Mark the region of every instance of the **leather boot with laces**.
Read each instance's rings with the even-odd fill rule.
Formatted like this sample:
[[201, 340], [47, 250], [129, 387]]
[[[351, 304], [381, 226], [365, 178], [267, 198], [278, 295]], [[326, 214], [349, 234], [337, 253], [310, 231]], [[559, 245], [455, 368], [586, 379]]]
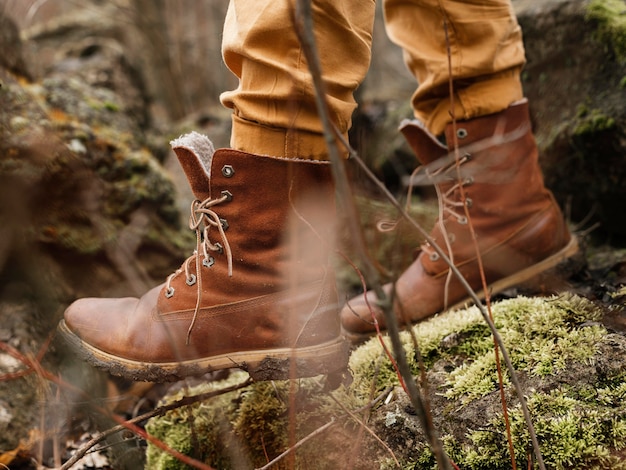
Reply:
[[168, 381], [221, 369], [240, 368], [247, 370], [255, 379], [276, 379], [326, 374], [343, 369], [347, 360], [345, 343], [341, 337], [334, 277], [327, 264], [335, 209], [330, 164], [326, 162], [268, 157], [227, 149], [215, 150], [206, 137], [193, 133], [173, 141], [172, 145], [187, 176], [196, 198], [191, 207], [190, 228], [197, 233], [197, 250], [161, 285], [154, 288], [140, 298], [105, 299], [95, 298], [80, 299], [69, 306], [59, 327], [61, 333], [85, 359], [94, 365], [131, 380]]
[[[416, 121], [404, 122], [401, 129], [426, 172], [435, 184], [440, 202], [440, 215], [430, 235], [434, 241], [448, 256], [472, 288], [482, 296], [482, 284], [475, 244], [471, 233], [469, 216], [475, 233], [489, 291], [492, 295], [510, 287], [524, 283], [555, 266], [578, 251], [576, 239], [570, 234], [563, 216], [551, 193], [545, 188], [538, 160], [537, 148], [530, 127], [527, 101], [524, 100], [499, 113], [449, 125], [445, 131], [446, 143], [458, 142], [458, 154], [442, 144]], [[468, 293], [434, 248], [425, 242], [414, 261], [395, 283], [384, 286], [386, 293], [393, 296], [396, 316], [401, 324], [411, 324], [470, 301]], [[362, 294], [349, 301], [341, 313], [343, 331], [352, 341], [359, 342], [375, 332], [373, 313], [380, 328], [385, 328], [384, 317], [373, 292], [367, 292], [368, 303]]]

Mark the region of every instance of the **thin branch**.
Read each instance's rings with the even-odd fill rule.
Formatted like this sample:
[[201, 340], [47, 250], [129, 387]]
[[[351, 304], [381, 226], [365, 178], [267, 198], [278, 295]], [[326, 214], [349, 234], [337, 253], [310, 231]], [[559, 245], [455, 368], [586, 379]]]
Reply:
[[[137, 424], [154, 417], [164, 415], [166, 412], [199, 402], [246, 387], [253, 383], [252, 379], [248, 378], [247, 380], [229, 387], [188, 397], [184, 397], [171, 404], [161, 406], [129, 420], [124, 423], [133, 424]], [[102, 432], [83, 445], [74, 454], [59, 470], [68, 469], [89, 452], [89, 450], [102, 441], [117, 433], [127, 429], [126, 424], [120, 424]]]
[[255, 469], [258, 470], [266, 470], [270, 468], [275, 464], [286, 457], [291, 455], [292, 453], [311, 439], [321, 434], [333, 426], [337, 424], [337, 422], [334, 417], [333, 419], [324, 425], [318, 428], [313, 432], [308, 435], [304, 438], [299, 441], [282, 453], [274, 459], [262, 467]]
[[545, 465], [543, 461], [537, 437], [532, 423], [532, 419], [525, 400], [523, 390], [520, 383], [506, 347], [489, 314], [485, 308], [477, 294], [471, 287], [463, 276], [447, 255], [422, 227], [417, 223], [397, 201], [394, 197], [369, 169], [355, 151], [351, 148], [347, 142], [343, 141], [343, 144], [349, 149], [351, 158], [353, 158], [361, 168], [398, 211], [402, 216], [406, 220], [418, 231], [449, 267], [453, 273], [457, 278], [475, 305], [479, 310], [484, 320], [487, 324], [501, 352], [508, 371], [509, 371], [512, 383], [518, 397], [525, 421], [527, 425], [538, 464], [541, 470], [545, 470]]
[[[510, 374], [512, 383], [518, 397], [524, 418], [527, 425], [539, 468], [545, 470], [545, 465], [542, 458], [540, 449], [530, 414], [524, 397], [524, 393], [509, 355], [508, 350], [488, 313], [477, 294], [447, 255], [430, 235], [414, 220], [385, 186], [371, 171], [356, 152], [339, 132], [335, 132], [336, 137], [348, 151], [351, 158], [357, 163], [359, 167], [381, 192], [408, 223], [412, 225], [437, 253], [453, 273], [482, 315], [502, 353], [503, 359]], [[519, 129], [506, 134], [490, 137], [490, 143], [504, 141], [525, 130]], [[386, 315], [386, 303], [381, 301], [381, 307]], [[390, 327], [389, 334], [393, 341], [392, 331]]]
[[351, 192], [343, 160], [339, 154], [336, 142], [337, 137], [330, 116], [319, 58], [314, 38], [310, 0], [297, 0], [295, 22], [297, 34], [303, 49], [313, 81], [316, 102], [335, 179], [338, 202], [340, 204], [348, 226], [353, 236], [352, 242], [363, 266], [365, 276], [378, 298], [384, 313], [389, 334], [400, 372], [405, 381], [409, 397], [422, 424], [424, 432], [436, 458], [439, 467], [444, 470], [451, 470], [450, 460], [444, 451], [437, 432], [427, 421], [425, 406], [410, 369], [400, 340], [398, 324], [390, 302], [384, 291], [378, 274], [366, 250]]
[[414, 220], [389, 191], [376, 177], [346, 141], [342, 140], [344, 146], [348, 149], [351, 157], [398, 211], [404, 219], [416, 229], [449, 267], [483, 317], [500, 349], [504, 361], [510, 374], [511, 381], [518, 397], [525, 421], [527, 425], [540, 470], [545, 470], [538, 442], [530, 414], [524, 397], [524, 393], [509, 355], [508, 350], [488, 313], [477, 294], [447, 255], [430, 235]]
[[[0, 382], [7, 381], [15, 379], [29, 375], [37, 371], [34, 368], [26, 366], [28, 368], [17, 371], [0, 375]], [[47, 351], [54, 334], [50, 334], [46, 340], [39, 349], [34, 362], [40, 363]], [[14, 358], [19, 360], [25, 365], [24, 361], [21, 361], [19, 354], [18, 356], [13, 356]], [[5, 349], [5, 351], [12, 355], [10, 351]], [[3, 349], [2, 345], [0, 345], [0, 349]]]
[[[0, 350], [5, 352], [23, 363], [28, 369], [32, 369], [38, 376], [63, 388], [71, 391], [81, 396], [88, 398], [83, 390], [79, 388], [46, 370], [42, 367], [38, 359], [32, 359], [15, 348], [0, 340]], [[213, 470], [211, 467], [197, 460], [187, 456], [169, 447], [161, 441], [149, 435], [144, 431], [130, 422], [126, 422], [122, 418], [112, 415], [112, 418], [125, 428], [136, 434], [177, 458], [183, 462], [189, 465], [202, 470]], [[109, 411], [99, 406], [93, 405], [95, 410], [99, 412], [104, 416], [110, 415]], [[70, 468], [64, 465], [61, 469], [66, 470]]]
[[[397, 375], [400, 384], [408, 396], [408, 392], [406, 384], [395, 359], [389, 350], [384, 340], [383, 335], [378, 322], [368, 299], [366, 295], [364, 295], [364, 301], [372, 317], [372, 322], [376, 330], [376, 335], [383, 350], [390, 362]], [[365, 278], [359, 269], [345, 254], [340, 252], [339, 253], [352, 268], [359, 278], [364, 292], [366, 292], [367, 286]], [[348, 302], [346, 302], [347, 307], [352, 311], [353, 311]]]
[[332, 400], [343, 409], [344, 412], [360, 425], [361, 429], [364, 429], [371, 435], [387, 450], [398, 467], [401, 468], [401, 466], [394, 453], [392, 449], [378, 436], [367, 426], [365, 422], [354, 413], [349, 410], [340, 402], [334, 396], [330, 395]]
[[[449, 38], [448, 23], [444, 17], [444, 29], [447, 51], [449, 76], [448, 81], [449, 85], [450, 107], [450, 114], [452, 121], [453, 146], [455, 157], [455, 165], [457, 176], [457, 182], [462, 180], [460, 164], [460, 159], [459, 144], [457, 134], [457, 126], [455, 110], [455, 97], [453, 80], [452, 75], [452, 57]], [[493, 316], [491, 306], [491, 298], [486, 279], [483, 262], [477, 238], [472, 219], [467, 202], [467, 198], [464, 185], [459, 185], [461, 199], [475, 251], [480, 277], [485, 299], [485, 303], [489, 318], [493, 321]], [[498, 380], [500, 398], [512, 468], [512, 470], [517, 470], [517, 466], [506, 397], [504, 390], [504, 383], [500, 360], [500, 353], [498, 345], [494, 338], [494, 348], [495, 362]]]
[[[348, 459], [346, 463], [346, 470], [353, 470], [358, 455], [362, 446], [362, 439], [365, 423], [371, 418], [371, 408], [369, 408], [363, 412], [362, 422], [355, 437], [355, 444], [352, 448]], [[374, 399], [374, 395], [376, 391], [376, 387], [380, 371], [381, 361], [377, 360], [375, 364], [375, 369], [372, 378], [370, 386], [369, 400], [371, 403]], [[391, 391], [385, 399], [387, 399], [392, 392]]]

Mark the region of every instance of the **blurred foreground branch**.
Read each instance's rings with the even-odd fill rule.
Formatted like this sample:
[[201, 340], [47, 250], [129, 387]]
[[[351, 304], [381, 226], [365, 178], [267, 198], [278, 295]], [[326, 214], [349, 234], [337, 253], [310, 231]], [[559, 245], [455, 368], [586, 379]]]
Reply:
[[374, 265], [367, 252], [343, 161], [339, 153], [336, 141], [336, 133], [330, 117], [320, 63], [313, 33], [311, 6], [310, 0], [297, 0], [295, 19], [296, 30], [306, 57], [316, 93], [316, 102], [321, 120], [335, 179], [337, 198], [340, 209], [339, 213], [344, 215], [343, 221], [347, 223], [353, 236], [352, 241], [355, 251], [363, 268], [363, 274], [371, 288], [376, 292], [387, 323], [387, 327], [400, 373], [404, 380], [412, 404], [419, 417], [426, 436], [440, 469], [451, 470], [450, 460], [444, 451], [436, 430], [428, 418], [430, 414], [426, 409], [423, 398], [411, 373], [404, 350], [400, 341], [398, 324], [392, 308], [392, 303], [382, 288], [382, 284]]

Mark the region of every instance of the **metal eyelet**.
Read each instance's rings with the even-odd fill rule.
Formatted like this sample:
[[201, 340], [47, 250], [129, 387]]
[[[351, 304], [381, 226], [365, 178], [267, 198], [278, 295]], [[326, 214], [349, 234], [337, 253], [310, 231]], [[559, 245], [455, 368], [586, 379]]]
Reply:
[[223, 230], [225, 231], [228, 230], [229, 226], [228, 221], [226, 219], [222, 218], [219, 219]]
[[227, 190], [223, 190], [221, 193], [222, 197], [224, 197], [227, 199], [225, 200], [229, 202], [231, 201], [233, 197], [232, 193], [229, 193], [231, 192]]
[[216, 250], [221, 254], [224, 252], [223, 246], [218, 242], [219, 243], [215, 243]]
[[214, 265], [215, 261], [215, 259], [211, 256], [207, 257], [209, 258], [204, 258], [202, 262], [203, 266], [209, 268], [210, 268]]
[[189, 286], [193, 286], [196, 282], [196, 278], [195, 274], [191, 274], [189, 278], [187, 279], [186, 280], [186, 284]]
[[436, 252], [432, 252], [429, 256], [429, 259], [432, 261], [438, 261], [440, 259], [440, 255]]
[[459, 217], [458, 221], [460, 225], [465, 225], [469, 222], [468, 221], [467, 217], [463, 216], [461, 217]]
[[464, 181], [464, 185], [466, 186], [471, 185], [474, 183], [474, 177], [472, 176], [468, 176]]
[[222, 169], [222, 173], [224, 177], [229, 178], [231, 178], [233, 175], [234, 177], [235, 172], [234, 168], [230, 165], [224, 165]]
[[473, 204], [473, 200], [470, 198], [466, 197], [465, 202], [466, 207], [471, 208]]
[[165, 292], [165, 296], [166, 298], [170, 298], [173, 297], [175, 290], [173, 287], [168, 287]]
[[467, 137], [468, 135], [468, 131], [464, 128], [459, 128], [456, 133], [458, 138], [461, 139], [463, 139]]

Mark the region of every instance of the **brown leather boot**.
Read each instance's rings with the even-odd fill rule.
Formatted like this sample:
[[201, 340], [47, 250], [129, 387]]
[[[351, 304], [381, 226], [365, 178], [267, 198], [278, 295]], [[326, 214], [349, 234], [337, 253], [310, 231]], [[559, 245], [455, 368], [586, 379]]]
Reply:
[[341, 336], [334, 277], [327, 264], [331, 241], [328, 237], [334, 220], [334, 196], [330, 163], [259, 156], [228, 149], [215, 150], [206, 137], [193, 133], [176, 140], [172, 144], [197, 199], [192, 203], [190, 225], [198, 234], [198, 250], [164, 283], [139, 298], [105, 299], [93, 298], [81, 299], [69, 306], [59, 326], [60, 333], [92, 364], [129, 379], [162, 382], [221, 369], [240, 368], [248, 370], [255, 379], [276, 379], [327, 374], [344, 368], [347, 362], [346, 345]]
[[[499, 113], [457, 123], [456, 130], [460, 158], [459, 179], [453, 154], [415, 121], [404, 122], [401, 129], [420, 161], [432, 177], [440, 195], [442, 212], [430, 236], [448, 255], [472, 288], [482, 296], [482, 286], [475, 247], [462, 201], [461, 186], [464, 190], [471, 220], [475, 232], [489, 290], [491, 294], [528, 281], [576, 253], [578, 249], [576, 239], [570, 235], [562, 214], [551, 193], [545, 188], [538, 160], [537, 148], [530, 127], [527, 101], [524, 100]], [[424, 244], [414, 261], [395, 283], [394, 308], [400, 324], [414, 323], [469, 301], [467, 292], [432, 246]], [[349, 301], [340, 314], [345, 335], [357, 343], [375, 332], [372, 314], [362, 295]], [[385, 329], [385, 320], [373, 292], [368, 292], [367, 297], [380, 327]], [[453, 125], [446, 128], [446, 141], [451, 144], [455, 141]], [[394, 290], [394, 284], [383, 286], [388, 294]]]

